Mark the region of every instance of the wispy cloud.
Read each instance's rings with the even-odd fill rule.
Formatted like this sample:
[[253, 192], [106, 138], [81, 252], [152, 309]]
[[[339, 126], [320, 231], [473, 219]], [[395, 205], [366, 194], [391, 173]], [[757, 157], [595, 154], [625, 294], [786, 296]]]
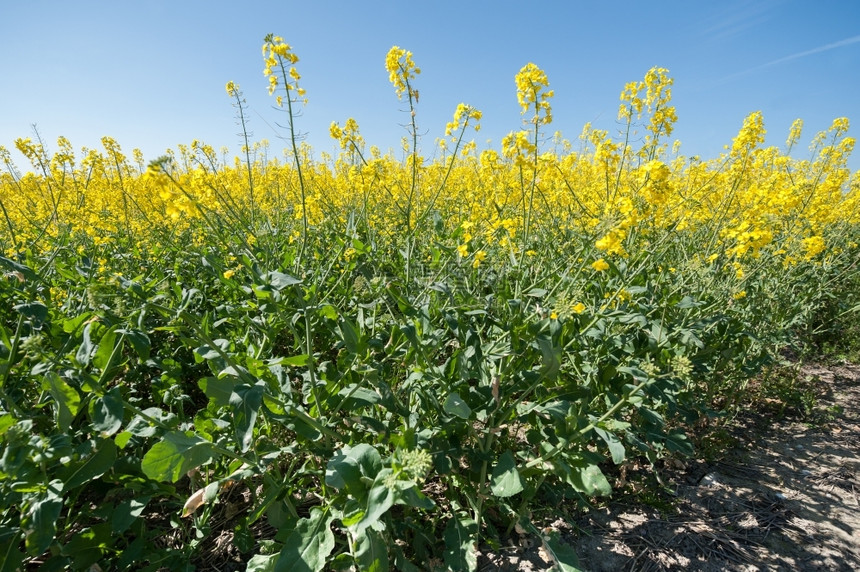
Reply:
[[711, 25], [703, 30], [703, 37], [713, 41], [727, 42], [733, 37], [743, 33], [752, 28], [765, 25], [774, 17], [774, 9], [780, 4], [779, 0], [767, 0], [758, 2], [745, 1], [720, 4], [716, 3], [713, 7], [722, 13], [714, 14]]
[[860, 42], [860, 35], [852, 37], [815, 48], [780, 58], [759, 66], [753, 69], [757, 70], [794, 60], [808, 56], [828, 51]]
[[774, 60], [722, 78], [718, 83], [726, 82], [781, 64], [824, 52], [848, 46], [856, 43], [860, 43], [860, 35], [852, 37], [786, 56]]

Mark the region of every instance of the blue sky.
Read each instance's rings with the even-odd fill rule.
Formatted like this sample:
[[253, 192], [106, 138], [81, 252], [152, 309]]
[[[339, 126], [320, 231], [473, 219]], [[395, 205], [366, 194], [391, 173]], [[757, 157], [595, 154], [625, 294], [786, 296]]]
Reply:
[[[769, 145], [783, 145], [793, 119], [805, 120], [801, 157], [814, 133], [828, 128], [834, 118], [846, 116], [854, 122], [850, 134], [860, 133], [860, 0], [796, 0], [609, 2], [435, 1], [419, 2], [295, 0], [229, 2], [188, 0], [96, 1], [3, 0], [0, 4], [0, 144], [13, 149], [15, 138], [31, 136], [34, 123], [51, 151], [59, 134], [68, 137], [75, 147], [100, 148], [99, 137], [110, 134], [130, 156], [132, 148], [140, 148], [148, 161], [194, 138], [236, 154], [240, 146], [234, 110], [223, 86], [229, 80], [239, 83], [251, 110], [249, 126], [255, 140], [267, 138], [278, 155], [286, 145], [277, 138], [286, 135], [284, 116], [273, 109], [267, 92], [260, 47], [267, 32], [283, 36], [301, 59], [298, 65], [309, 102], [297, 124], [316, 151], [333, 151], [336, 145], [328, 137], [329, 123], [355, 117], [368, 143], [397, 150], [407, 118], [388, 81], [383, 58], [393, 44], [411, 50], [422, 72], [415, 85], [421, 93], [417, 119], [423, 134], [421, 148], [430, 155], [458, 103], [465, 102], [483, 111], [482, 131], [474, 136], [479, 148], [499, 146], [502, 136], [521, 127], [513, 75], [529, 61], [545, 69], [554, 92], [552, 128], [573, 141], [587, 122], [615, 133], [618, 96], [626, 82], [640, 80], [651, 66], [667, 67], [675, 81], [672, 95], [679, 119], [673, 136], [682, 141], [682, 154], [716, 158], [752, 111], [763, 111]], [[860, 148], [848, 165], [860, 169]], [[16, 155], [19, 168], [28, 169], [24, 160]]]

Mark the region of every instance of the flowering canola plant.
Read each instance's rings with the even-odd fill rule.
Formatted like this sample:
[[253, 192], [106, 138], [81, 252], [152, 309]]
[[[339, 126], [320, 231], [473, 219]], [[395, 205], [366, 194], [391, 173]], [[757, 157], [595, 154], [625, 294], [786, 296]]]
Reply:
[[[146, 165], [137, 149], [127, 155], [111, 137], [79, 153], [61, 136], [53, 153], [39, 137], [13, 141], [30, 165], [24, 173], [0, 145], [0, 262], [3, 272], [0, 313], [0, 427], [6, 441], [0, 463], [0, 524], [7, 532], [0, 549], [23, 562], [51, 555], [55, 566], [130, 565], [104, 546], [146, 537], [142, 502], [133, 515], [122, 482], [175, 505], [179, 518], [189, 518], [188, 547], [209, 535], [213, 499], [238, 483], [258, 491], [237, 532], [264, 517], [279, 531], [276, 551], [253, 556], [257, 565], [321, 570], [330, 562], [363, 569], [443, 558], [449, 568], [472, 570], [480, 535], [526, 521], [541, 486], [588, 497], [612, 492], [600, 464], [639, 454], [653, 465], [661, 456], [693, 453], [683, 425], [717, 406], [736, 404], [748, 379], [789, 343], [840, 324], [860, 288], [860, 177], [846, 167], [855, 142], [843, 117], [813, 139], [808, 159], [793, 158], [803, 122], [792, 125], [785, 148], [764, 147], [765, 121], [760, 111], [749, 114], [723, 155], [708, 160], [680, 155], [669, 70], [654, 67], [620, 92], [620, 137], [586, 124], [575, 145], [557, 132], [548, 145], [553, 93], [546, 72], [529, 62], [513, 78], [523, 123], [502, 140], [500, 149], [479, 150], [469, 136], [480, 128], [482, 111], [462, 102], [439, 132], [439, 153], [427, 158], [419, 152], [419, 69], [410, 51], [394, 46], [383, 61], [397, 101], [409, 104], [410, 124], [402, 158], [367, 143], [353, 118], [327, 126], [338, 153], [317, 155], [296, 137], [297, 106], [309, 104], [292, 46], [270, 34], [261, 47], [269, 91], [288, 118], [290, 147], [279, 160], [266, 141], [251, 142], [244, 124], [248, 106], [234, 81], [225, 86], [244, 131], [242, 154], [233, 158], [198, 140]], [[110, 493], [112, 515], [93, 509], [78, 493], [95, 483]], [[65, 546], [80, 529], [99, 539], [84, 558]], [[164, 548], [160, 566], [177, 566], [186, 553]], [[54, 457], [41, 450], [48, 442], [61, 444]], [[562, 559], [558, 537], [544, 543]], [[428, 545], [427, 538], [444, 538], [445, 548]], [[42, 510], [66, 516], [46, 520]], [[436, 509], [434, 519], [414, 517]]]

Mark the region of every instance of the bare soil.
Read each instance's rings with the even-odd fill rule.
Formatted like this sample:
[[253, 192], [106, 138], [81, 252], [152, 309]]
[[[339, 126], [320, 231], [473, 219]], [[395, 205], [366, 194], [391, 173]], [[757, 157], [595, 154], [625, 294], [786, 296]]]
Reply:
[[[860, 365], [803, 366], [800, 375], [814, 387], [814, 406], [802, 416], [774, 415], [774, 411], [748, 410], [723, 429], [722, 437], [733, 446], [709, 461], [675, 462], [661, 469], [659, 494], [638, 494], [625, 473], [621, 488], [629, 493], [584, 511], [575, 509], [541, 523], [546, 528], [557, 530], [579, 555], [581, 569], [597, 572], [680, 570], [715, 571], [860, 571]], [[525, 535], [511, 540], [510, 547], [480, 554], [480, 570], [552, 570], [553, 564], [540, 539]]]

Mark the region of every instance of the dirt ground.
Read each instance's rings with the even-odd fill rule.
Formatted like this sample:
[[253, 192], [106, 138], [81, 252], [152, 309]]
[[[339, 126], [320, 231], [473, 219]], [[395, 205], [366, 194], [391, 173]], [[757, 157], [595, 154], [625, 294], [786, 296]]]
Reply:
[[[646, 499], [631, 493], [583, 512], [571, 511], [572, 516], [543, 524], [555, 529], [578, 552], [581, 569], [596, 572], [679, 570], [716, 571], [860, 571], [860, 365], [804, 366], [800, 373], [816, 390], [814, 405], [803, 420], [791, 415], [773, 419], [766, 413], [747, 411], [728, 427], [724, 436], [734, 446], [711, 461], [680, 463], [662, 470], [662, 494]], [[553, 566], [539, 539], [523, 536], [506, 549], [480, 555], [479, 570], [550, 570]]]

